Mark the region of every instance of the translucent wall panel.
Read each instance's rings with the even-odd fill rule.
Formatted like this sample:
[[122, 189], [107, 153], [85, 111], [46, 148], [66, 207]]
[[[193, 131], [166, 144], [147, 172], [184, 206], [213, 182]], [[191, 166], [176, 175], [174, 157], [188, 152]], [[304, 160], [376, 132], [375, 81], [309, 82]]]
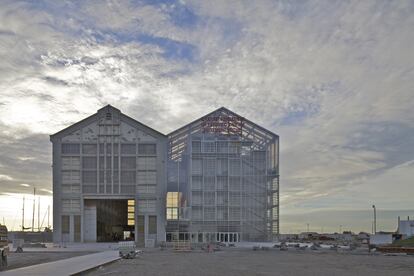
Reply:
[[156, 170], [156, 157], [138, 157], [137, 160], [138, 170]]
[[203, 169], [204, 175], [211, 176], [215, 176], [216, 174], [216, 159], [209, 158], [205, 158], [203, 161], [204, 167]]
[[[214, 220], [216, 219], [215, 214], [215, 208], [213, 207], [205, 207], [204, 210], [204, 220]], [[213, 228], [212, 230], [214, 230]]]
[[78, 171], [63, 171], [62, 174], [62, 184], [69, 184], [76, 183], [80, 183], [80, 172]]
[[206, 153], [212, 153], [216, 152], [215, 144], [214, 140], [213, 142], [209, 141], [203, 141], [202, 144], [203, 148], [203, 152]]
[[204, 192], [204, 205], [215, 205], [215, 192]]
[[192, 205], [201, 205], [203, 201], [203, 197], [202, 192], [194, 192], [193, 190], [192, 195]]
[[73, 212], [80, 212], [80, 200], [78, 199], [62, 199], [62, 213]]
[[61, 146], [61, 153], [64, 154], [70, 154], [79, 155], [80, 153], [80, 144], [67, 143], [63, 143]]
[[96, 155], [97, 153], [97, 145], [95, 144], [83, 144], [82, 147], [82, 152], [83, 154], [92, 155]]
[[80, 157], [64, 157], [66, 156], [62, 157], [62, 170], [79, 170], [80, 168]]
[[205, 177], [204, 178], [204, 190], [207, 191], [214, 191], [216, 189], [215, 182], [215, 177], [213, 176], [207, 176]]
[[138, 154], [141, 155], [155, 155], [156, 153], [156, 144], [139, 144], [138, 147]]
[[138, 185], [136, 190], [138, 194], [155, 194], [156, 192], [156, 185]]
[[135, 170], [136, 168], [136, 158], [134, 157], [121, 157], [121, 170]]
[[136, 153], [136, 144], [121, 144], [121, 154], [135, 155]]
[[228, 183], [227, 185], [228, 178], [226, 177], [217, 177], [217, 190], [227, 190], [228, 186]]
[[227, 153], [228, 151], [228, 143], [225, 141], [221, 141], [217, 142], [217, 151], [220, 153]]
[[149, 212], [154, 213], [156, 212], [156, 200], [149, 199], [147, 200], [139, 200], [138, 203], [138, 212], [143, 213]]
[[137, 172], [138, 178], [138, 183], [141, 184], [156, 184], [156, 172], [154, 171], [139, 171]]
[[121, 184], [135, 184], [136, 180], [136, 175], [135, 171], [121, 171]]
[[228, 159], [217, 159], [217, 175], [221, 176], [225, 176], [228, 175]]
[[192, 174], [195, 175], [202, 175], [202, 170], [203, 172], [202, 166], [203, 162], [202, 164], [202, 159], [192, 159]]
[[235, 176], [240, 175], [240, 159], [229, 159], [229, 175]]
[[202, 188], [202, 176], [192, 176], [192, 189], [195, 190], [201, 190]]
[[192, 141], [192, 152], [195, 153], [200, 153], [201, 151], [201, 141]]
[[85, 169], [97, 169], [97, 158], [95, 157], [82, 157], [82, 168]]
[[192, 210], [192, 219], [195, 220], [202, 220], [203, 218], [203, 212], [201, 207], [193, 207]]

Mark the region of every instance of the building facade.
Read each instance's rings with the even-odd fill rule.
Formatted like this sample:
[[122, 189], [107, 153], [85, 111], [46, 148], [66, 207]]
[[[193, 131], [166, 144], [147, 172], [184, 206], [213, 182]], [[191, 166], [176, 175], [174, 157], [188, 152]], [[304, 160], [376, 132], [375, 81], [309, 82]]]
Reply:
[[279, 232], [279, 136], [261, 127], [225, 108], [221, 108], [167, 135], [161, 133], [123, 114], [117, 109], [108, 105], [93, 115], [51, 136], [53, 147], [53, 242], [110, 242], [122, 240], [134, 240], [140, 246], [152, 246], [158, 242], [184, 240], [194, 242], [228, 242], [272, 240]]
[[156, 131], [123, 114], [117, 109], [110, 106], [106, 106], [93, 115], [51, 136], [53, 147], [53, 237], [55, 242], [107, 242], [123, 240], [134, 240], [141, 246], [148, 245], [165, 240], [165, 203], [164, 198], [166, 183], [166, 153], [167, 137]]
[[261, 127], [225, 108], [221, 108], [169, 134], [168, 141], [167, 214], [167, 241], [182, 240], [188, 240], [192, 242], [220, 242], [263, 241], [272, 240], [279, 232], [279, 136]]

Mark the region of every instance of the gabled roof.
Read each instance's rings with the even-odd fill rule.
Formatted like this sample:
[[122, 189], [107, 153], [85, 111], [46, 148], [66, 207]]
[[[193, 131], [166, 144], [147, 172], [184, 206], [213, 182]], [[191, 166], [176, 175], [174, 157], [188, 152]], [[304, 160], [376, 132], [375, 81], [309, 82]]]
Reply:
[[167, 137], [166, 135], [140, 122], [124, 114], [118, 109], [108, 104], [100, 109], [94, 114], [84, 119], [73, 124], [54, 134], [50, 135], [50, 140], [64, 136], [69, 134], [76, 130], [81, 128], [89, 124], [94, 122], [96, 120], [99, 113], [105, 110], [109, 110], [114, 111], [120, 114], [121, 121], [123, 117], [124, 121], [129, 121], [134, 124], [145, 129], [146, 129], [153, 134], [157, 136]]
[[244, 121], [250, 124], [254, 125], [254, 127], [259, 129], [264, 132], [272, 136], [279, 137], [278, 135], [271, 131], [264, 128], [259, 125], [256, 124], [242, 116], [241, 116], [234, 112], [224, 107], [221, 107], [217, 109], [193, 121], [183, 126], [178, 129], [173, 131], [166, 135], [170, 136], [200, 121], [217, 113], [223, 112], [229, 114], [233, 116], [242, 118]]

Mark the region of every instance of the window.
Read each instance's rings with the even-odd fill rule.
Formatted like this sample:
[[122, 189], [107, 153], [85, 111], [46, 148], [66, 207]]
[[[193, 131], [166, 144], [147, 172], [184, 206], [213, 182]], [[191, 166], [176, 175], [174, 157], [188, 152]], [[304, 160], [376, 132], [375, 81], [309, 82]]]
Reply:
[[167, 204], [166, 202], [167, 207], [179, 207], [179, 201], [180, 193], [178, 192], [167, 192]]
[[61, 153], [64, 154], [80, 154], [80, 144], [73, 144], [65, 143], [61, 145]]
[[166, 212], [167, 218], [167, 220], [177, 220], [178, 218], [178, 208], [167, 208]]
[[106, 120], [111, 120], [112, 119], [112, 115], [109, 111], [108, 114], [107, 112], [105, 116]]
[[125, 154], [134, 155], [136, 154], [136, 145], [134, 144], [121, 144], [121, 154]]
[[70, 228], [70, 217], [67, 215], [63, 215], [62, 218], [62, 234], [69, 234]]
[[167, 219], [171, 220], [175, 220], [178, 219], [178, 212], [179, 202], [181, 195], [179, 192], [168, 192], [167, 195], [167, 200], [166, 204], [167, 208], [166, 212], [167, 214]]
[[148, 234], [157, 234], [157, 217], [155, 216], [149, 216], [148, 219], [149, 217]]
[[82, 145], [82, 153], [85, 154], [96, 155], [97, 153], [97, 145], [95, 144], [86, 144]]
[[138, 154], [143, 155], [155, 155], [156, 153], [156, 145], [154, 144], [139, 144], [138, 147]]
[[127, 219], [127, 224], [130, 226], [134, 226], [135, 224], [135, 219], [134, 221], [135, 215], [135, 200], [132, 199], [127, 201], [128, 208]]

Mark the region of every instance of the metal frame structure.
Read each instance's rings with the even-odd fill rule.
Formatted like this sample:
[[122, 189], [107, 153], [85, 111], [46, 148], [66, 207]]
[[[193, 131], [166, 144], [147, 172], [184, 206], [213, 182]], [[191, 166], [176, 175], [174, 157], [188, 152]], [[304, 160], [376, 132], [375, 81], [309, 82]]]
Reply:
[[235, 242], [242, 240], [249, 241], [265, 241], [271, 240], [279, 234], [279, 136], [223, 107], [222, 107], [182, 127], [168, 135], [168, 159], [167, 192], [178, 193], [174, 206], [176, 215], [170, 217], [167, 209], [167, 239], [190, 240], [194, 242], [208, 242], [212, 241]]

